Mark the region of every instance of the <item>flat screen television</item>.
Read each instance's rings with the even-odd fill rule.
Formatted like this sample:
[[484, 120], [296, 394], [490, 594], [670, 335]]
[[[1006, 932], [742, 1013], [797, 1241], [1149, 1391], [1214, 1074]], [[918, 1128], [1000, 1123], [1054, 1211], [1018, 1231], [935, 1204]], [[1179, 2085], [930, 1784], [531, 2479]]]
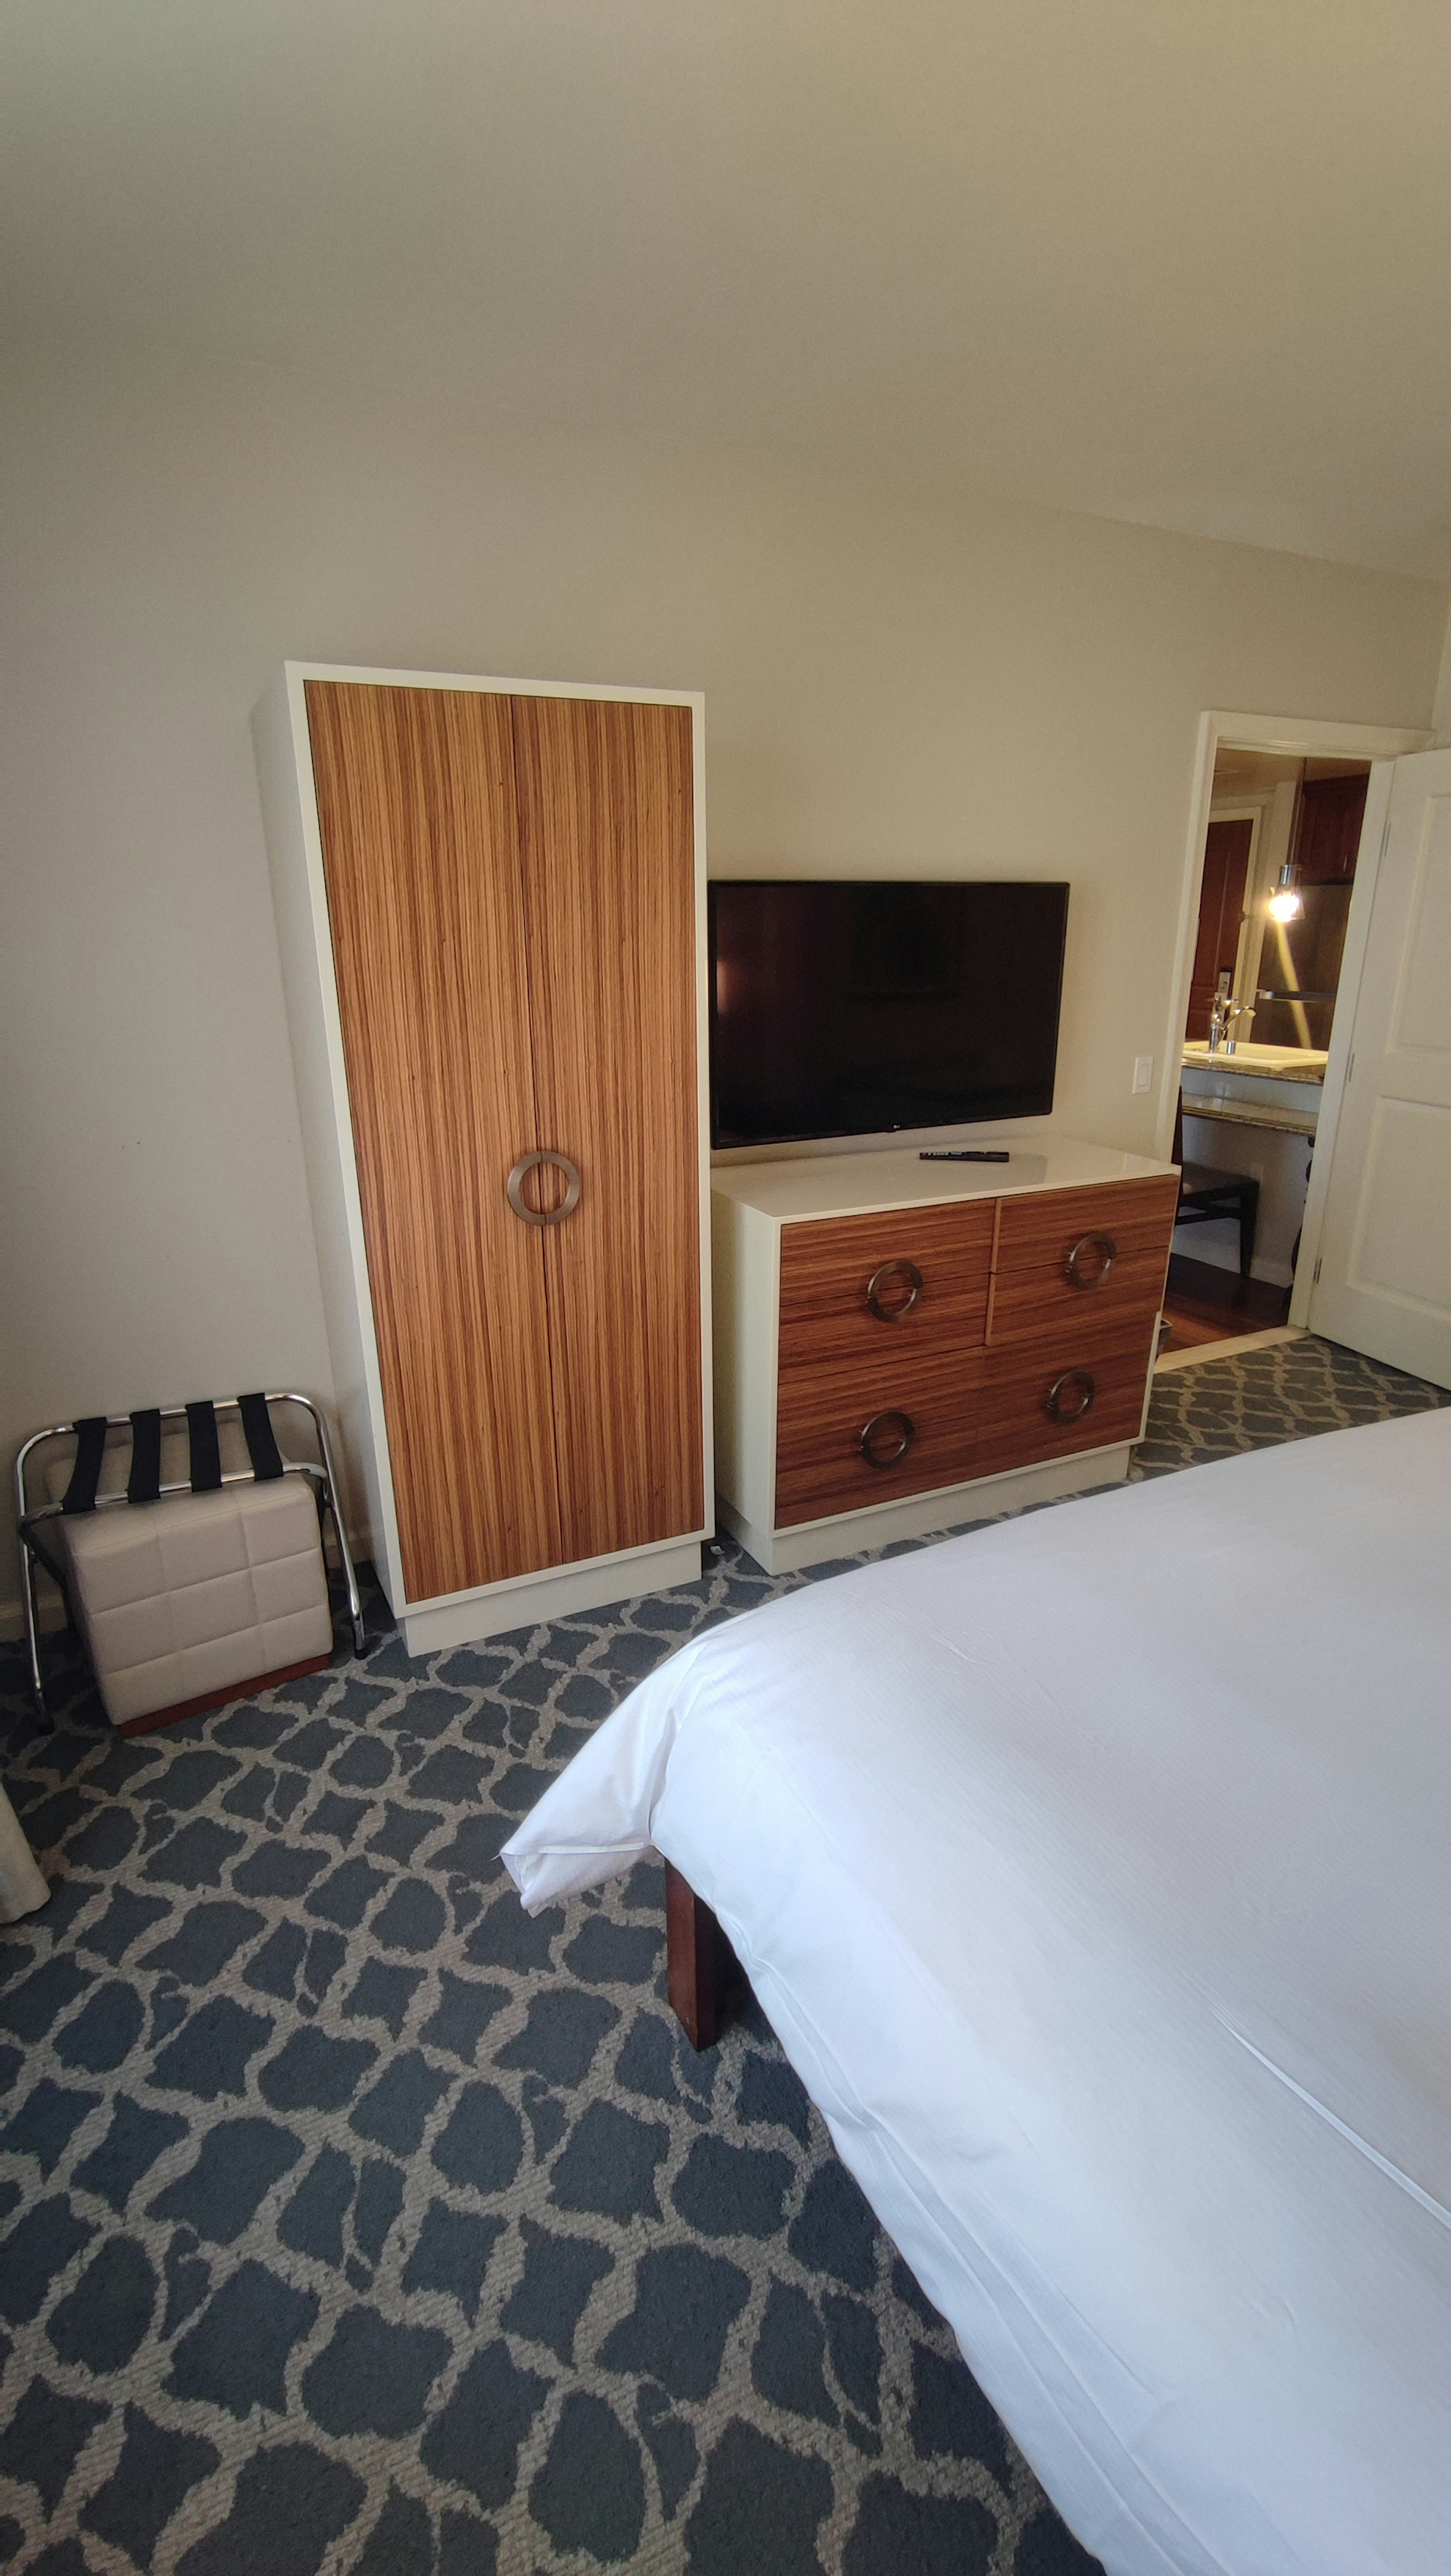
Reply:
[[1052, 1110], [1069, 886], [1063, 883], [918, 881], [714, 880], [709, 887], [712, 1143], [721, 1148], [1000, 1121]]

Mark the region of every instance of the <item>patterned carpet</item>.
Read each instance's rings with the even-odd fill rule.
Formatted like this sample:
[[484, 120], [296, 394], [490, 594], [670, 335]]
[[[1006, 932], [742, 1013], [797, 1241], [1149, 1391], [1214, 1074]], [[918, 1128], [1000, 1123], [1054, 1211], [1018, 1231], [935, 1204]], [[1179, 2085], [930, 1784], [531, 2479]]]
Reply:
[[[69, 1644], [51, 1647], [60, 1727], [34, 1735], [14, 1652], [5, 1651], [7, 1784], [55, 1889], [45, 1913], [0, 1935], [0, 2564], [47, 2576], [557, 2576], [609, 2566], [678, 2576], [1083, 2576], [1092, 2563], [1064, 2529], [846, 2174], [764, 2023], [748, 2014], [706, 2059], [692, 2056], [662, 2002], [661, 1884], [654, 1869], [530, 1924], [506, 1884], [496, 1851], [554, 1771], [635, 1680], [698, 1629], [788, 1589], [724, 1546], [698, 1586], [411, 1664], [378, 1612], [370, 1652], [286, 1689], [135, 1742], [106, 1731]], [[1160, 1474], [1240, 1449], [1447, 1401], [1436, 1391], [1322, 1344], [1302, 1341], [1160, 1378], [1139, 1473]]]

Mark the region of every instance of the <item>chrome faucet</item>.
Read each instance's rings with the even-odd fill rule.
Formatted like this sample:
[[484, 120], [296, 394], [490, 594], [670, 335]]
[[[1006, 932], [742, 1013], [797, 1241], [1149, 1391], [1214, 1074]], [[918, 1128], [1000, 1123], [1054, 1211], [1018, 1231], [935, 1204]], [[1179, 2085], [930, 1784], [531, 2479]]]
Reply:
[[1237, 1049], [1239, 1020], [1250, 1014], [1250, 1007], [1232, 1000], [1226, 991], [1221, 990], [1215, 994], [1211, 1009], [1207, 1053], [1212, 1056], [1222, 1051], [1227, 1055], [1234, 1055]]

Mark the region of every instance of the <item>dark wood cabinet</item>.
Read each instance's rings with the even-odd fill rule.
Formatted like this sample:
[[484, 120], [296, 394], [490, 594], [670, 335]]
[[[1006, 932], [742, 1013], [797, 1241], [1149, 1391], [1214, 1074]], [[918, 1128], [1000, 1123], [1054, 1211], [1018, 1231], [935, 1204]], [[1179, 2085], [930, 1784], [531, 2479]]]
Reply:
[[1209, 1036], [1210, 1014], [1221, 975], [1233, 976], [1237, 959], [1253, 827], [1249, 819], [1211, 820], [1207, 836], [1198, 928], [1185, 1033], [1187, 1040], [1201, 1042]]
[[1302, 886], [1345, 884], [1353, 881], [1368, 787], [1368, 771], [1358, 775], [1311, 780], [1303, 784], [1294, 855], [1295, 879]]

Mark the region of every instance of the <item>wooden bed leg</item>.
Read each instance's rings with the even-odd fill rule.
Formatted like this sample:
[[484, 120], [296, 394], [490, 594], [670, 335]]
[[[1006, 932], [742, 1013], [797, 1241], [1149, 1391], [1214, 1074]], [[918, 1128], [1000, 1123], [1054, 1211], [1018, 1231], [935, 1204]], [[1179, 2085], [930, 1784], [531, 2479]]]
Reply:
[[668, 1985], [669, 2000], [694, 2048], [703, 2051], [715, 2046], [719, 2034], [723, 1990], [731, 1957], [729, 1946], [712, 1911], [695, 1894], [685, 1877], [667, 1861], [665, 1865]]

